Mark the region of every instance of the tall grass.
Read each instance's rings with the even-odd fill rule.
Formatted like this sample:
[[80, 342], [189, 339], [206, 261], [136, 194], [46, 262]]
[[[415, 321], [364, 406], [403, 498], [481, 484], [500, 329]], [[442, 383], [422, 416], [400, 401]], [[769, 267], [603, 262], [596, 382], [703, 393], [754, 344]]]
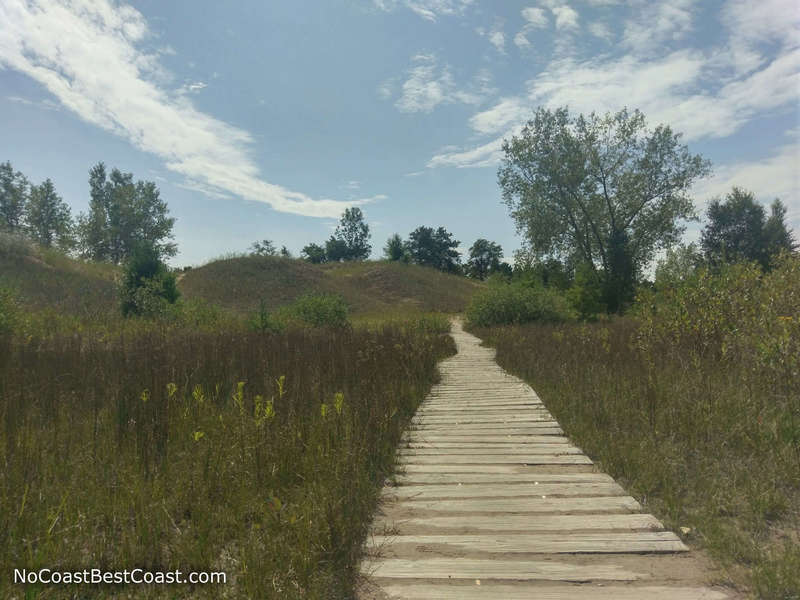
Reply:
[[730, 579], [748, 588], [757, 598], [788, 599], [800, 596], [800, 324], [800, 260], [788, 259], [766, 277], [754, 266], [735, 266], [716, 275], [703, 270], [682, 287], [640, 298], [637, 316], [594, 325], [534, 325], [475, 330], [488, 343], [497, 347], [499, 363], [530, 382], [571, 437], [610, 474], [622, 479], [647, 509], [664, 519], [669, 527], [683, 532], [689, 542], [705, 548], [728, 569]]
[[[392, 471], [395, 446], [404, 427], [435, 378], [435, 361], [454, 351], [444, 321], [413, 323], [331, 330], [292, 330], [282, 334], [147, 327], [100, 336], [83, 334], [1, 339], [0, 358], [0, 585], [0, 597], [105, 597], [110, 594], [155, 597], [346, 598], [352, 595], [357, 557], [383, 480]], [[15, 586], [9, 578], [14, 568], [42, 569], [82, 568], [216, 570], [228, 573], [225, 586], [95, 587]]]

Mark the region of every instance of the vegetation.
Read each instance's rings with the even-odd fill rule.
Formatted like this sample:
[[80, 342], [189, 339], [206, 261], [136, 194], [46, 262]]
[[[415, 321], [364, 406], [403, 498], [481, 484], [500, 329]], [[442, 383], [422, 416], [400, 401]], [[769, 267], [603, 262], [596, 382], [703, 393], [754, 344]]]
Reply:
[[509, 324], [520, 324], [534, 321], [543, 322], [557, 322], [573, 320], [575, 315], [565, 298], [555, 290], [521, 282], [493, 285], [474, 295], [466, 311], [467, 322], [472, 326], [481, 327]]
[[275, 256], [279, 253], [273, 242], [267, 238], [263, 240], [254, 242], [250, 248], [250, 254], [258, 256]]
[[693, 182], [710, 171], [710, 165], [698, 155], [691, 155], [668, 126], [660, 125], [650, 132], [640, 111], [623, 110], [615, 114], [570, 117], [566, 107], [552, 111], [541, 107], [520, 133], [503, 143], [504, 159], [497, 174], [504, 200], [534, 253], [540, 256], [578, 258], [592, 269], [600, 268], [604, 287], [605, 302], [611, 312], [619, 312], [632, 300], [637, 277], [653, 258], [656, 251], [677, 243], [684, 229], [679, 221], [695, 217], [692, 199], [687, 195]]
[[726, 197], [724, 202], [718, 198], [712, 199], [708, 208], [708, 222], [702, 231], [701, 244], [706, 261], [712, 264], [719, 264], [727, 262], [754, 261], [760, 263], [763, 268], [768, 269], [774, 256], [783, 251], [793, 251], [798, 247], [784, 221], [786, 209], [778, 198], [771, 205], [771, 215], [767, 217], [763, 206], [756, 202], [754, 193], [735, 187]]
[[318, 244], [310, 243], [302, 249], [301, 256], [309, 262], [316, 264], [327, 262], [360, 261], [366, 260], [369, 256], [371, 251], [369, 227], [364, 220], [364, 215], [360, 208], [346, 208], [334, 233], [326, 242], [324, 247]]
[[338, 295], [344, 299], [353, 315], [362, 316], [414, 311], [437, 311], [453, 313], [463, 311], [473, 293], [482, 288], [482, 284], [465, 278], [439, 272], [434, 269], [394, 262], [352, 261], [345, 263], [315, 265], [303, 260], [288, 260], [275, 257], [242, 256], [218, 260], [184, 273], [178, 285], [185, 299], [202, 300], [242, 315], [251, 315], [259, 311], [262, 301], [269, 314], [309, 293]]
[[796, 598], [800, 588], [800, 383], [800, 258], [786, 255], [768, 275], [752, 264], [725, 266], [716, 273], [703, 268], [657, 292], [644, 292], [633, 316], [593, 325], [556, 325], [534, 324], [475, 330], [490, 344], [497, 347], [499, 364], [529, 381], [573, 440], [672, 529], [683, 532], [689, 542], [705, 548], [728, 569], [732, 579], [748, 586], [757, 597], [772, 599]]
[[135, 250], [125, 266], [120, 292], [121, 300], [121, 309], [124, 316], [135, 315], [144, 316], [152, 316], [163, 315], [167, 309], [168, 305], [175, 304], [180, 295], [176, 283], [176, 277], [159, 258], [159, 253], [157, 249], [147, 244], [142, 244]]
[[451, 273], [460, 273], [460, 256], [457, 250], [460, 242], [454, 239], [451, 233], [443, 227], [438, 227], [435, 231], [432, 227], [420, 226], [409, 234], [409, 238], [405, 245], [410, 261], [418, 265], [433, 267], [439, 270]]
[[466, 265], [466, 274], [471, 277], [483, 280], [495, 273], [505, 273], [510, 274], [511, 269], [508, 264], [501, 262], [503, 255], [502, 247], [498, 244], [482, 238], [478, 238], [469, 249], [469, 259]]
[[402, 239], [399, 234], [396, 233], [388, 238], [383, 250], [385, 259], [391, 261], [400, 261], [407, 262], [409, 261], [409, 257]]
[[[206, 570], [225, 571], [229, 580], [223, 592], [231, 597], [276, 598], [351, 598], [356, 563], [384, 478], [390, 475], [400, 434], [435, 378], [435, 363], [453, 350], [445, 319], [423, 321], [352, 329], [294, 329], [282, 334], [252, 333], [234, 329], [201, 332], [186, 328], [164, 328], [139, 321], [135, 329], [102, 337], [78, 334], [7, 340], [0, 356], [0, 417], [0, 568], [8, 574], [15, 568], [72, 569], [82, 567]], [[219, 586], [136, 588], [149, 597], [220, 597]], [[49, 593], [39, 586], [14, 587], [10, 576], [0, 579], [0, 595], [35, 597]], [[92, 586], [74, 589], [82, 597], [106, 597], [107, 588]]]

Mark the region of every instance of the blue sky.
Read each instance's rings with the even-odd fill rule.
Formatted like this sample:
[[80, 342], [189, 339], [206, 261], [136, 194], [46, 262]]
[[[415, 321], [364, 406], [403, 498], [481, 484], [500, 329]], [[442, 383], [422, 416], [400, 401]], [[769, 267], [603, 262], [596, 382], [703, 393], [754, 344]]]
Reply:
[[[693, 188], [700, 212], [709, 199], [737, 185], [752, 189], [765, 204], [778, 196], [788, 205], [791, 227], [800, 232], [800, 6], [794, 0], [728, 1], [560, 0], [485, 2], [478, 0], [204, 1], [119, 3], [108, 0], [0, 0], [0, 156], [37, 182], [49, 176], [76, 214], [88, 207], [88, 169], [98, 161], [156, 182], [177, 221], [175, 232], [180, 251], [173, 264], [197, 264], [224, 253], [243, 251], [256, 239], [268, 238], [296, 253], [308, 242], [326, 240], [345, 206], [360, 205], [372, 228], [374, 257], [392, 232], [404, 235], [419, 225], [446, 226], [466, 248], [479, 236], [500, 242], [508, 256], [521, 245], [495, 182], [502, 138], [512, 135], [537, 107], [568, 105], [575, 113], [640, 108], [651, 126], [665, 122], [682, 133], [691, 150], [712, 160], [715, 174]], [[697, 238], [697, 225], [691, 225], [686, 239]]]

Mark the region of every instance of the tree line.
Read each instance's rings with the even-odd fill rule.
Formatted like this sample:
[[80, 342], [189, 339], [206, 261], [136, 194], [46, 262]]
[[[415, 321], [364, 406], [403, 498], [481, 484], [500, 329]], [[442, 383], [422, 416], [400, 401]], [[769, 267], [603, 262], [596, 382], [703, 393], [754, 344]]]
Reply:
[[161, 260], [176, 255], [178, 246], [172, 241], [175, 219], [170, 217], [167, 205], [154, 182], [134, 180], [133, 175], [114, 168], [108, 173], [103, 162], [98, 163], [89, 172], [90, 201], [88, 211], [73, 218], [70, 208], [56, 191], [53, 183], [49, 178], [37, 186], [8, 162], [0, 164], [0, 231], [26, 236], [45, 248], [53, 248], [92, 260], [121, 264], [130, 259], [142, 246], [146, 246]]

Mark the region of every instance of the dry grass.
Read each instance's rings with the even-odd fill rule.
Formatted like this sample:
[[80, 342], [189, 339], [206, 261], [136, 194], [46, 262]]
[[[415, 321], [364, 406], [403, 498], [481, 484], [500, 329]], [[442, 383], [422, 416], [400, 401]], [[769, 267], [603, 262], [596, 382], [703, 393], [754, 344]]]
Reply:
[[309, 293], [337, 294], [343, 297], [355, 315], [367, 316], [398, 312], [437, 311], [451, 313], [463, 311], [472, 295], [483, 285], [468, 279], [424, 267], [379, 261], [322, 265], [314, 265], [301, 260], [276, 257], [245, 256], [218, 260], [191, 270], [180, 279], [179, 287], [186, 298], [203, 300], [242, 314], [252, 313], [258, 310], [261, 302], [271, 311]]
[[[448, 327], [444, 320], [429, 318], [418, 322], [333, 330], [297, 330], [278, 335], [233, 330], [205, 332], [147, 324], [104, 337], [79, 335], [0, 340], [0, 567], [0, 596], [21, 598], [106, 597], [119, 594], [132, 597], [351, 598], [359, 551], [383, 481], [392, 471], [395, 446], [406, 423], [436, 377], [435, 362], [453, 351], [452, 340], [440, 333]], [[14, 586], [9, 578], [14, 568], [82, 569], [92, 567], [121, 569], [139, 566], [150, 569], [221, 570], [228, 574], [226, 586], [95, 587]]]

